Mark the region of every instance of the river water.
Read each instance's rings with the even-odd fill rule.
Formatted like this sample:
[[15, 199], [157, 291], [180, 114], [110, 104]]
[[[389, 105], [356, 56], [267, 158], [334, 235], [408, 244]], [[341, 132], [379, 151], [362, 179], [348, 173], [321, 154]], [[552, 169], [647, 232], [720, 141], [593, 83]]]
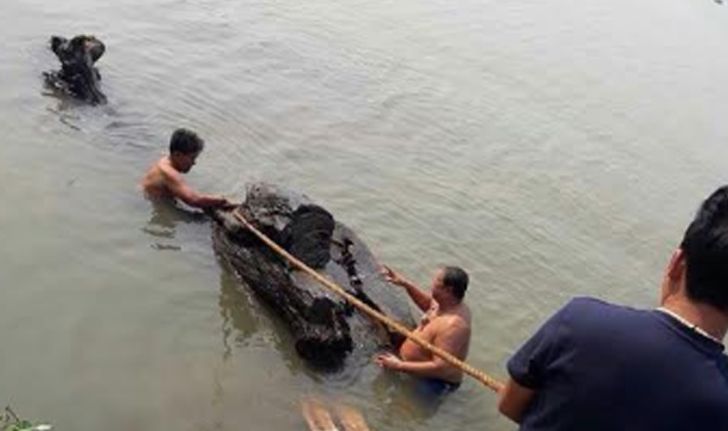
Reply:
[[[61, 430], [304, 430], [298, 402], [310, 394], [359, 408], [374, 430], [509, 430], [515, 427], [496, 413], [496, 397], [470, 379], [434, 412], [418, 408], [397, 378], [366, 366], [353, 381], [311, 372], [297, 359], [283, 326], [226, 272], [213, 254], [208, 222], [143, 200], [136, 186], [143, 171], [164, 152], [171, 131], [180, 126], [196, 129], [208, 144], [188, 179], [196, 188], [240, 198], [245, 182], [267, 180], [305, 192], [358, 232], [381, 259], [426, 286], [437, 264], [454, 263], [468, 269], [472, 283], [466, 298], [475, 316], [471, 363], [502, 379], [507, 358], [541, 322], [573, 295], [590, 295], [637, 306], [654, 306], [662, 268], [701, 199], [728, 179], [728, 55], [728, 9], [707, 0], [504, 2], [488, 0], [445, 1], [145, 0], [90, 1], [2, 0], [0, 7], [0, 199], [0, 404], [10, 404], [24, 416], [52, 421]], [[109, 105], [93, 108], [45, 94], [40, 72], [58, 67], [46, 44], [50, 34], [73, 35], [94, 32], [108, 47], [99, 64]]]

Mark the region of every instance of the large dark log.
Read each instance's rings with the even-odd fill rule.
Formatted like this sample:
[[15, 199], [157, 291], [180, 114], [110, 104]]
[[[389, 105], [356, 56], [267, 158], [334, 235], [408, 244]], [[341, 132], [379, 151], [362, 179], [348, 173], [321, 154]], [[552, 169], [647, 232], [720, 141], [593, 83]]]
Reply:
[[54, 90], [88, 102], [92, 104], [101, 104], [106, 103], [106, 97], [100, 89], [101, 76], [94, 64], [105, 53], [105, 46], [99, 39], [89, 35], [78, 35], [69, 40], [59, 36], [52, 36], [50, 40], [50, 47], [61, 63], [61, 70], [44, 72], [46, 85]]
[[[327, 290], [307, 274], [294, 268], [242, 226], [230, 211], [217, 210], [212, 213], [214, 221], [213, 242], [216, 252], [241, 280], [287, 324], [293, 335], [297, 352], [314, 366], [329, 369], [338, 369], [352, 352], [366, 360], [378, 349], [398, 345], [402, 340], [381, 325], [362, 315], [337, 295]], [[335, 220], [331, 214], [303, 195], [284, 190], [268, 184], [248, 185], [245, 201], [237, 210], [249, 221], [274, 241], [312, 268], [317, 270], [369, 305], [407, 324], [413, 324], [404, 291], [388, 285], [380, 275], [376, 260], [363, 242], [348, 228]]]

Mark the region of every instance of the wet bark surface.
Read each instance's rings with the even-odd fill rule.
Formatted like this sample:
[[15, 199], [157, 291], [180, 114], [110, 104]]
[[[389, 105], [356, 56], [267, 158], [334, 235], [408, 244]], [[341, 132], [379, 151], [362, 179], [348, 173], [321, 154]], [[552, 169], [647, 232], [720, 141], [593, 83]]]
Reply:
[[[335, 370], [350, 362], [367, 361], [376, 350], [396, 346], [403, 340], [355, 309], [339, 296], [323, 287], [309, 275], [293, 267], [240, 224], [231, 211], [215, 210], [213, 216], [213, 245], [222, 262], [234, 273], [245, 287], [250, 289], [291, 330], [297, 353], [315, 368]], [[293, 255], [372, 307], [409, 325], [413, 324], [405, 292], [387, 284], [382, 278], [375, 258], [363, 242], [349, 228], [335, 220], [331, 214], [305, 196], [267, 184], [254, 184], [247, 187], [246, 200], [236, 210], [266, 235]]]
[[59, 36], [52, 36], [50, 40], [50, 47], [61, 63], [61, 69], [48, 72], [44, 72], [46, 86], [57, 92], [94, 104], [102, 104], [107, 102], [106, 96], [100, 89], [101, 76], [94, 63], [105, 53], [105, 45], [98, 39], [93, 36], [85, 35], [78, 35], [69, 40]]

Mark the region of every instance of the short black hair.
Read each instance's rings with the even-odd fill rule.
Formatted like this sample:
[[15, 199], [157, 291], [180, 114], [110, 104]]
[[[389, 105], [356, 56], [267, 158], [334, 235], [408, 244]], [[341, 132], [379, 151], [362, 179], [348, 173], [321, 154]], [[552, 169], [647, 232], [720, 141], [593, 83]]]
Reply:
[[702, 203], [694, 219], [688, 227], [682, 240], [681, 247], [686, 257], [686, 288], [688, 297], [693, 301], [710, 305], [724, 312], [728, 312], [728, 186], [723, 186], [714, 192]]
[[181, 128], [174, 131], [171, 137], [169, 147], [170, 154], [172, 153], [193, 154], [201, 152], [204, 147], [204, 142], [195, 132], [182, 128]]
[[469, 276], [462, 268], [455, 266], [445, 266], [442, 268], [443, 272], [443, 285], [447, 287], [458, 300], [462, 300], [466, 292], [469, 280]]

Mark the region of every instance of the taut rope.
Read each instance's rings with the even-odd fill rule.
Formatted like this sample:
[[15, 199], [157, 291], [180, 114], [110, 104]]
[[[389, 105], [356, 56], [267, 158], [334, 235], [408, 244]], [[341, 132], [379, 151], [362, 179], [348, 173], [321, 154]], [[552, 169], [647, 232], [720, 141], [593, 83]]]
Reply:
[[350, 303], [364, 313], [376, 320], [383, 323], [406, 337], [425, 349], [466, 373], [497, 393], [503, 388], [503, 384], [486, 374], [418, 336], [408, 329], [402, 324], [375, 310], [352, 295], [336, 284], [324, 277], [289, 253], [248, 222], [237, 209], [233, 211], [233, 216], [244, 225], [262, 241], [272, 249], [299, 269], [307, 273], [327, 288], [343, 297]]

